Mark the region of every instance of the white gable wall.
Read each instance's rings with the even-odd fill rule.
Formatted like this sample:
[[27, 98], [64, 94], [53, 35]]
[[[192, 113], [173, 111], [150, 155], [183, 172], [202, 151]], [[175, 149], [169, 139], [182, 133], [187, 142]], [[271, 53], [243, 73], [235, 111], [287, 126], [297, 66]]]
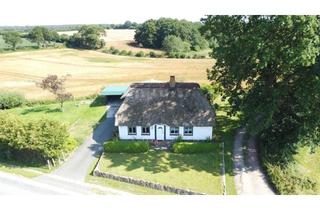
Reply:
[[[142, 135], [141, 132], [141, 126], [136, 126], [137, 128], [137, 134], [135, 135], [128, 135], [128, 127], [126, 126], [120, 126], [118, 127], [119, 131], [119, 137], [120, 139], [133, 140], [135, 139], [140, 140], [153, 140], [156, 138], [155, 133], [155, 125], [151, 126], [150, 127], [150, 135]], [[184, 127], [180, 125], [179, 130], [179, 134], [182, 136], [183, 140], [205, 140], [209, 138], [212, 139], [212, 131], [213, 131], [212, 127], [193, 127], [193, 135], [191, 136], [185, 136], [184, 133]], [[166, 132], [165, 136], [166, 140], [174, 140], [179, 136], [171, 136], [170, 133], [170, 127], [166, 125], [165, 128]]]

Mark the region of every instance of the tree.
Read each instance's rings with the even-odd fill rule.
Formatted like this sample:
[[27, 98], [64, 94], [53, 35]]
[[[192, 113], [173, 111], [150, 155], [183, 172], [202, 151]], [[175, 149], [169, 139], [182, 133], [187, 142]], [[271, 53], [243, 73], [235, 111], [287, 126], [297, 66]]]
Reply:
[[106, 33], [103, 27], [93, 25], [87, 26], [89, 25], [85, 25], [80, 28], [79, 32], [71, 36], [67, 43], [67, 46], [76, 48], [93, 49], [99, 49], [105, 46], [105, 43], [103, 39], [101, 39], [101, 36], [106, 36]]
[[60, 103], [60, 107], [63, 112], [63, 106], [64, 102], [72, 98], [72, 94], [68, 92], [65, 91], [65, 87], [64, 87], [66, 79], [66, 77], [59, 78], [57, 75], [48, 75], [47, 77], [43, 79], [39, 84], [38, 82], [39, 87], [40, 87], [45, 90], [48, 90], [56, 96], [56, 98]]
[[190, 51], [190, 44], [188, 42], [184, 42], [181, 38], [171, 35], [168, 35], [164, 40], [162, 46], [163, 44], [163, 51], [164, 49], [167, 53], [182, 52], [186, 52]]
[[36, 26], [29, 32], [28, 37], [31, 41], [37, 43], [37, 44], [39, 48], [44, 45], [46, 46], [51, 42], [58, 42], [60, 38], [59, 34], [55, 31], [47, 29], [46, 27]]
[[37, 43], [38, 47], [40, 48], [45, 42], [45, 36], [44, 34], [46, 30], [44, 27], [40, 27], [39, 26], [35, 27], [29, 32], [28, 37], [31, 41]]
[[11, 45], [13, 50], [16, 50], [16, 46], [20, 43], [22, 43], [22, 40], [19, 33], [17, 32], [7, 32], [3, 34], [3, 38], [6, 44]]
[[140, 26], [136, 29], [134, 38], [136, 42], [142, 45], [142, 46], [150, 48], [157, 47], [155, 43], [156, 38], [158, 29], [156, 25], [156, 21], [152, 19], [145, 21], [141, 26]]
[[[213, 83], [219, 85], [218, 91], [222, 92], [224, 99], [229, 101], [232, 108], [232, 115], [241, 110], [244, 116], [244, 123], [250, 132], [258, 133], [269, 146], [268, 152], [282, 154], [284, 150], [293, 150], [299, 144], [318, 144], [320, 138], [318, 130], [320, 123], [320, 70], [317, 61], [319, 54], [319, 20], [314, 16], [208, 16], [202, 20], [205, 24], [204, 28], [209, 36], [217, 41], [217, 45], [212, 51], [212, 56], [216, 61], [212, 69], [208, 71], [208, 77]], [[278, 159], [284, 161], [283, 157]]]

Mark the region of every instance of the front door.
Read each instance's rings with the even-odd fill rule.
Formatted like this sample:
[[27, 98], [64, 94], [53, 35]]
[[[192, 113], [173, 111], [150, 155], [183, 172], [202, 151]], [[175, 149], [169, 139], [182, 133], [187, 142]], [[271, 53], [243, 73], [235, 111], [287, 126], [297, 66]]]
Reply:
[[163, 125], [156, 125], [156, 139], [159, 140], [164, 140], [165, 138], [165, 126]]

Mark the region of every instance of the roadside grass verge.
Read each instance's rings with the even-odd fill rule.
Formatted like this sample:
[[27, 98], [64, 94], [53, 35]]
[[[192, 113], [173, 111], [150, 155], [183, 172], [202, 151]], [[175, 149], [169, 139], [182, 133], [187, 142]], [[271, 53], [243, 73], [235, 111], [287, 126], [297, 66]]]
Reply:
[[19, 162], [1, 160], [0, 158], [0, 171], [6, 172], [8, 173], [12, 173], [23, 176], [28, 178], [32, 178], [40, 175], [43, 173], [47, 173], [53, 170], [55, 168], [51, 168], [51, 170], [50, 170], [45, 166], [31, 166], [18, 163]]

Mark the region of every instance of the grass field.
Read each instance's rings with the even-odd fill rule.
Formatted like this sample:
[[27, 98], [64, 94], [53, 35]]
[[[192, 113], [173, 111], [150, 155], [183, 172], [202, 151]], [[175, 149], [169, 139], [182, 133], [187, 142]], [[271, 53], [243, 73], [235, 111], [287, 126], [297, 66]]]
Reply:
[[178, 81], [189, 81], [201, 83], [208, 83], [206, 72], [206, 68], [211, 68], [213, 64], [213, 60], [209, 59], [165, 59], [140, 58], [110, 55], [94, 51], [67, 49], [52, 49], [46, 50], [27, 52], [19, 52], [0, 55], [0, 91], [14, 91], [23, 93], [29, 99], [38, 99], [53, 98], [52, 94], [35, 86], [35, 82], [39, 81], [49, 74], [66, 75], [70, 75], [67, 82], [67, 90], [71, 92], [76, 96], [83, 96], [98, 93], [103, 86], [113, 84], [126, 84], [153, 79], [167, 81], [170, 75], [175, 75]]
[[178, 154], [162, 151], [151, 151], [141, 154], [117, 154], [113, 153], [107, 154], [101, 159], [99, 167], [101, 171], [106, 171], [110, 173], [132, 177], [151, 181], [172, 186], [188, 189], [209, 194], [222, 194], [221, 169], [221, 155], [220, 151], [221, 149], [219, 144], [217, 144], [213, 153], [201, 154]]

